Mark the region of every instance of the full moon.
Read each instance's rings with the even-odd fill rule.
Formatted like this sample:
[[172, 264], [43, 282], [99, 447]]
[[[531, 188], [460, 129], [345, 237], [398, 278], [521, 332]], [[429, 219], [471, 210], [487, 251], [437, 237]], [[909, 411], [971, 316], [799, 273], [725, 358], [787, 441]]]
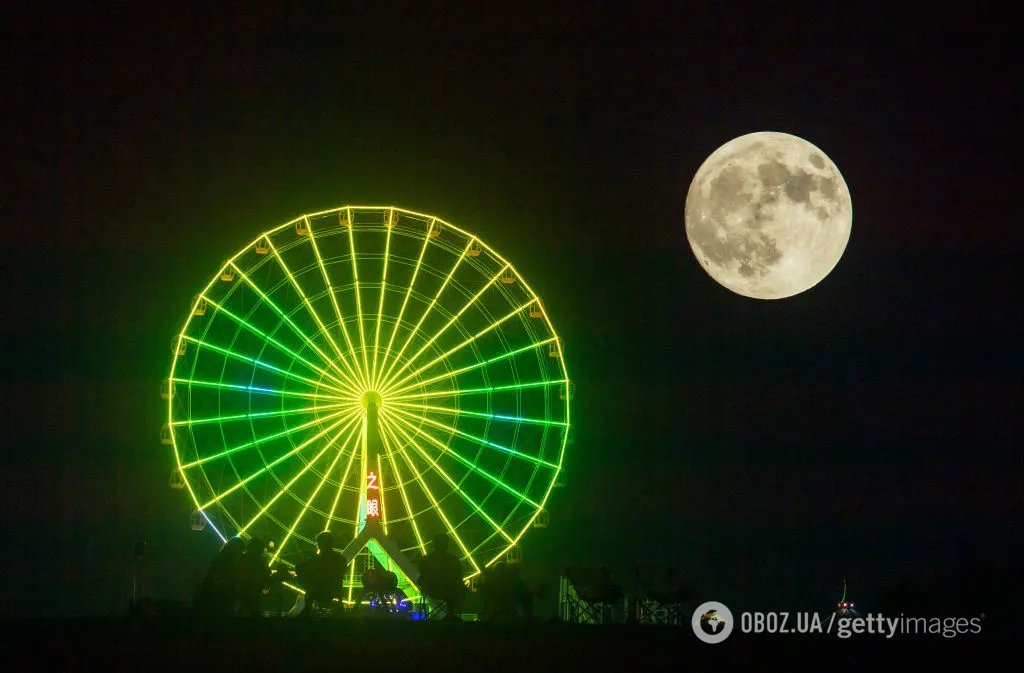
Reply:
[[818, 284], [836, 266], [848, 243], [852, 226], [852, 203], [848, 188], [837, 166], [818, 147], [796, 136], [775, 132], [759, 132], [737, 137], [715, 150], [700, 167], [690, 185], [685, 206], [686, 236], [697, 259], [713, 279], [736, 294], [759, 299], [779, 299], [796, 295]]

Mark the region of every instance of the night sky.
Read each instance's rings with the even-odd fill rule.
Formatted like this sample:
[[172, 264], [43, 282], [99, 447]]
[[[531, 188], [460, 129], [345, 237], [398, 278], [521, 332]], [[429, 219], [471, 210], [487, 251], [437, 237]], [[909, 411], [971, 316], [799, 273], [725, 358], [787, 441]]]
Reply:
[[[622, 577], [635, 561], [676, 565], [704, 598], [747, 609], [829, 609], [846, 577], [862, 606], [890, 578], [1020, 562], [1024, 424], [1020, 107], [1009, 20], [970, 5], [946, 14], [897, 15], [845, 3], [750, 12], [724, 5], [582, 3], [575, 11], [437, 8], [390, 16], [377, 7], [316, 16], [289, 9], [254, 10], [237, 3], [173, 3], [175, 10], [40, 8], [40, 3], [11, 3], [2, 21], [4, 165], [0, 206], [3, 335], [2, 420], [3, 616], [122, 613], [130, 591], [133, 543], [148, 534], [156, 557], [153, 593], [182, 600], [217, 545], [213, 533], [189, 531], [186, 497], [167, 485], [174, 457], [157, 439], [165, 408], [158, 391], [190, 301], [224, 260], [263, 231], [299, 215], [349, 204], [393, 205], [436, 215], [478, 235], [516, 265], [542, 299], [565, 343], [565, 360], [576, 385], [577, 442], [566, 455], [568, 486], [552, 496], [552, 525], [524, 538], [524, 569], [539, 576], [571, 563], [605, 563]], [[728, 292], [701, 270], [686, 241], [683, 216], [689, 181], [708, 154], [733, 137], [764, 129], [796, 134], [819, 146], [841, 169], [853, 197], [853, 234], [838, 267], [813, 289], [783, 301], [757, 301]]]

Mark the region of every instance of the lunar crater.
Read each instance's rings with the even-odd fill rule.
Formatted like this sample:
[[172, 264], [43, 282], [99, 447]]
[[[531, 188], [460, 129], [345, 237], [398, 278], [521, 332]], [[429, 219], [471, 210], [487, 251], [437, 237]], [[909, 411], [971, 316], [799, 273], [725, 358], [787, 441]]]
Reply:
[[817, 190], [821, 192], [827, 199], [834, 199], [836, 195], [836, 185], [833, 178], [826, 179], [822, 178], [817, 178], [816, 183]]
[[765, 187], [770, 188], [785, 184], [791, 178], [790, 173], [786, 167], [777, 161], [771, 161], [771, 162], [760, 164], [757, 170], [761, 183]]
[[810, 174], [801, 171], [798, 175], [794, 175], [786, 182], [785, 187], [786, 194], [795, 201], [800, 202], [807, 202], [809, 198], [814, 180]]

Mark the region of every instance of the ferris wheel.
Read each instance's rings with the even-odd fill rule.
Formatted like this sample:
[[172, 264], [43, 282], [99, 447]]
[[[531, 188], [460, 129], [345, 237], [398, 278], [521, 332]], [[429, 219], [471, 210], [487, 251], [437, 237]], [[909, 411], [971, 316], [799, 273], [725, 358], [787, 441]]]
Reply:
[[437, 532], [446, 532], [468, 578], [497, 561], [518, 555], [518, 542], [530, 527], [547, 525], [546, 501], [561, 481], [564, 450], [571, 441], [570, 403], [574, 390], [563, 359], [563, 346], [541, 302], [510, 262], [470, 233], [437, 218], [397, 208], [350, 206], [300, 217], [259, 235], [222, 265], [191, 303], [189, 314], [173, 344], [173, 361], [163, 389], [168, 415], [161, 441], [173, 447], [176, 464], [171, 485], [186, 490], [194, 507], [193, 528], [211, 527], [219, 536], [254, 536], [274, 541], [273, 558], [292, 565], [309, 552], [318, 533], [329, 529], [341, 546], [375, 523], [404, 554], [422, 555]]

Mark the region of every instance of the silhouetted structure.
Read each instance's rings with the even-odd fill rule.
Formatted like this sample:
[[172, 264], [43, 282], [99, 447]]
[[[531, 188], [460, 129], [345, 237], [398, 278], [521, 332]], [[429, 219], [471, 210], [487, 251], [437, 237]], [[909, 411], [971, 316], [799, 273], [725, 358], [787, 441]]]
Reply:
[[442, 603], [446, 619], [457, 619], [466, 591], [466, 587], [462, 578], [462, 569], [458, 559], [448, 552], [450, 542], [447, 534], [441, 533], [434, 537], [432, 551], [419, 560], [419, 576], [418, 585], [422, 592], [428, 597]]
[[344, 555], [333, 548], [334, 540], [333, 535], [327, 530], [317, 536], [317, 553], [296, 567], [296, 578], [305, 592], [304, 606], [300, 615], [310, 617], [315, 613], [326, 613], [333, 612], [335, 599], [340, 598], [344, 575], [346, 571], [347, 561]]
[[574, 623], [586, 623], [601, 624], [612, 622], [612, 609], [624, 597], [620, 586], [613, 583], [609, 571], [604, 566], [569, 566], [561, 582], [559, 616], [563, 621]]
[[684, 604], [690, 600], [692, 592], [675, 573], [672, 568], [660, 568], [636, 566], [637, 593], [633, 598], [633, 609], [628, 617], [640, 624], [663, 624], [676, 626], [689, 625], [690, 619]]
[[275, 606], [278, 617], [286, 614], [285, 604], [286, 598], [294, 602], [295, 596], [294, 591], [283, 586], [283, 583], [294, 578], [294, 574], [288, 565], [280, 561], [270, 567], [269, 596], [271, 604]]
[[483, 605], [482, 621], [533, 620], [534, 599], [543, 597], [544, 591], [543, 586], [530, 590], [520, 576], [519, 565], [500, 562], [483, 571], [478, 587]]
[[265, 554], [265, 544], [261, 538], [251, 538], [248, 543], [241, 565], [240, 589], [241, 593], [240, 599], [242, 610], [247, 616], [263, 616], [263, 597], [269, 593], [272, 578]]
[[194, 601], [195, 612], [200, 616], [215, 617], [225, 617], [235, 614], [240, 594], [240, 583], [242, 571], [242, 562], [245, 551], [245, 544], [241, 538], [233, 537], [225, 542], [211, 563], [205, 576], [198, 586]]

